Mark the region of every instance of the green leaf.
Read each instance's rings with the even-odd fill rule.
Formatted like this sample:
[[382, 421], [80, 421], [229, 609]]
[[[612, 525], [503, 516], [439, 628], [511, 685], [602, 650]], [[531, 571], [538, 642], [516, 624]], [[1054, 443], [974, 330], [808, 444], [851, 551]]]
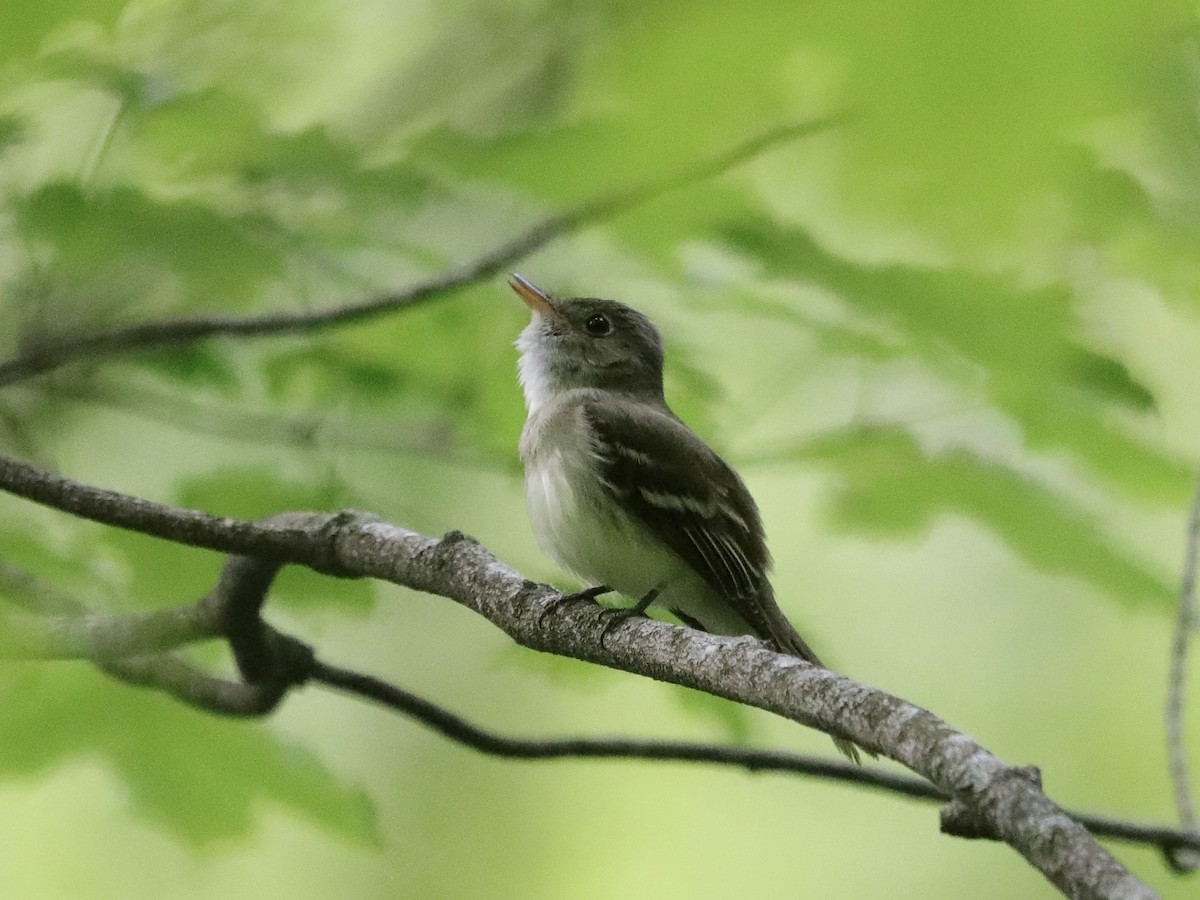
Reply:
[[35, 54], [44, 39], [56, 29], [70, 23], [85, 20], [111, 27], [127, 4], [128, 0], [102, 0], [81, 4], [75, 0], [13, 0], [0, 5], [0, 62], [7, 57], [29, 56]]
[[19, 205], [18, 223], [30, 238], [53, 247], [55, 265], [83, 282], [99, 273], [129, 272], [166, 284], [181, 280], [184, 301], [211, 309], [240, 306], [282, 273], [282, 259], [262, 221], [225, 214], [194, 201], [158, 201], [137, 187], [126, 185], [103, 192], [86, 192], [76, 184], [61, 182], [36, 191]]
[[0, 707], [0, 732], [11, 735], [39, 734], [38, 740], [0, 741], [0, 778], [26, 778], [80, 758], [101, 757], [125, 780], [137, 811], [190, 842], [200, 844], [249, 834], [263, 801], [283, 807], [343, 837], [359, 843], [379, 843], [374, 809], [362, 789], [341, 783], [312, 754], [277, 739], [260, 722], [231, 720], [202, 714], [165, 697], [110, 681], [84, 663], [55, 665], [10, 665], [0, 670], [0, 691], [7, 699]]
[[174, 346], [165, 350], [139, 353], [135, 358], [135, 363], [172, 379], [177, 379], [185, 384], [211, 388], [227, 395], [232, 395], [239, 383], [237, 376], [226, 355], [220, 348], [211, 344], [195, 343]]
[[1156, 405], [1151, 390], [1133, 380], [1119, 363], [1104, 364], [1101, 353], [1081, 347], [1072, 293], [1061, 285], [1032, 289], [1014, 285], [1013, 280], [963, 269], [863, 263], [839, 257], [801, 229], [759, 219], [728, 226], [724, 232], [731, 244], [760, 262], [771, 276], [830, 291], [846, 305], [848, 318], [866, 316], [875, 328], [944, 380], [975, 390], [982, 372], [987, 376], [983, 388], [989, 401], [1020, 425], [1031, 450], [1067, 450], [1098, 474], [1135, 495], [1173, 503], [1186, 495], [1192, 481], [1190, 466], [1113, 420], [1110, 410], [1120, 407], [1152, 411]]
[[311, 344], [273, 354], [263, 365], [262, 371], [270, 391], [278, 399], [334, 400], [353, 397], [360, 399], [394, 398], [402, 389], [411, 387], [411, 382], [393, 361], [372, 358], [353, 349], [324, 344]]
[[0, 115], [0, 158], [2, 158], [6, 151], [12, 146], [19, 144], [27, 139], [27, 124], [22, 118], [11, 114]]
[[1067, 575], [1090, 583], [1097, 590], [1125, 604], [1169, 606], [1174, 599], [1171, 585], [1119, 546], [1100, 522], [1045, 485], [1012, 468], [959, 448], [934, 453], [922, 449], [913, 436], [898, 428], [848, 428], [794, 449], [792, 458], [823, 463], [837, 473], [842, 481], [832, 510], [835, 523], [857, 531], [913, 540], [925, 534], [937, 519], [952, 515], [985, 527], [1029, 565], [1048, 574]]
[[1067, 362], [1067, 377], [1073, 376], [1083, 388], [1111, 401], [1139, 412], [1153, 412], [1157, 410], [1156, 398], [1145, 386], [1134, 379], [1125, 364], [1120, 361], [1086, 349], [1081, 348], [1075, 359]]
[[108, 603], [117, 592], [121, 570], [120, 556], [110, 553], [103, 540], [115, 532], [90, 523], [72, 519], [50, 509], [33, 508], [24, 500], [6, 496], [0, 499], [9, 521], [20, 521], [25, 528], [0, 527], [0, 564], [46, 582], [50, 590], [64, 592], [78, 603]]
[[857, 113], [853, 127], [848, 129], [838, 170], [844, 202], [920, 226], [953, 245], [969, 246], [1021, 226], [1021, 214], [1033, 198], [1054, 193], [1069, 175], [1070, 158], [1090, 124], [1137, 109], [1168, 117], [1186, 80], [1162, 76], [1183, 54], [1171, 36], [1188, 27], [1184, 8], [1156, 0], [1140, 5], [1117, 0], [1044, 4], [1034, 0], [974, 5], [968, 10], [947, 0], [889, 4], [823, 2], [806, 10], [805, 40], [841, 62], [841, 96]]

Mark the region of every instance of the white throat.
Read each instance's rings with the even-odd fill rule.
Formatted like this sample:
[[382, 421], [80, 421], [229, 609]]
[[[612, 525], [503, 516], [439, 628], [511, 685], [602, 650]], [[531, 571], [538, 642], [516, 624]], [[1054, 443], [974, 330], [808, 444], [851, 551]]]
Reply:
[[543, 343], [541, 332], [543, 321], [541, 315], [535, 314], [530, 324], [523, 329], [515, 343], [520, 355], [518, 362], [518, 378], [524, 394], [527, 411], [531, 416], [551, 399], [553, 395], [546, 348]]

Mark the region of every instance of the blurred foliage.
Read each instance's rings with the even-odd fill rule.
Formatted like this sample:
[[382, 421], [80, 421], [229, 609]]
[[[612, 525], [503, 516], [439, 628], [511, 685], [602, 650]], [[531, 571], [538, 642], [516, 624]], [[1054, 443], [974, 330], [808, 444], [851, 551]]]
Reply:
[[1157, 579], [1123, 555], [1103, 529], [1039, 483], [965, 449], [929, 453], [910, 435], [897, 429], [867, 427], [830, 435], [794, 451], [796, 460], [819, 459], [836, 468], [845, 483], [834, 504], [835, 521], [847, 527], [871, 530], [881, 534], [915, 536], [930, 529], [934, 515], [957, 514], [991, 530], [1029, 563], [1048, 572], [1063, 573], [1092, 582], [1097, 589], [1127, 602], [1172, 602], [1174, 588]]
[[[292, 807], [351, 840], [377, 840], [372, 806], [361, 791], [338, 783], [312, 755], [297, 747], [285, 746], [263, 731], [215, 720], [171, 701], [131, 689], [115, 691], [97, 680], [84, 664], [72, 664], [52, 679], [18, 668], [0, 673], [6, 697], [22, 697], [21, 703], [7, 702], [0, 713], [0, 724], [6, 734], [39, 734], [38, 741], [6, 741], [0, 756], [9, 775], [27, 775], [48, 769], [67, 756], [87, 755], [102, 758], [122, 775], [139, 810], [187, 838], [200, 842], [245, 835], [253, 825], [252, 806], [264, 800]], [[105, 715], [87, 714], [101, 708]]]
[[[985, 4], [792, 0], [743, 5], [604, 2], [236, 3], [231, 0], [10, 0], [0, 6], [0, 356], [126, 323], [182, 316], [319, 308], [378, 296], [486, 252], [548, 215], [634, 188], [635, 202], [611, 219], [589, 221], [528, 261], [529, 274], [556, 291], [619, 296], [646, 308], [668, 329], [671, 401], [705, 435], [745, 458], [820, 471], [832, 479], [829, 523], [855, 534], [916, 543], [944, 519], [967, 519], [1035, 571], [1068, 575], [1121, 605], [1169, 611], [1172, 556], [1129, 539], [1125, 523], [1185, 507], [1194, 475], [1200, 423], [1183, 371], [1200, 288], [1200, 88], [1194, 12], [1165, 0]], [[256, 517], [291, 508], [367, 507], [418, 528], [451, 528], [472, 498], [461, 464], [510, 480], [521, 409], [510, 346], [523, 314], [496, 283], [463, 288], [410, 311], [316, 334], [171, 347], [75, 364], [0, 393], [0, 442], [54, 466], [68, 445], [93, 449], [72, 473], [218, 514]], [[77, 753], [109, 758], [153, 817], [197, 841], [241, 831], [258, 796], [297, 806], [346, 835], [374, 835], [360, 795], [260, 730], [250, 732], [93, 682], [76, 668], [6, 671], [5, 735], [63, 722], [52, 742], [4, 742], [0, 775], [24, 775]], [[176, 602], [204, 589], [216, 570], [213, 558], [47, 515], [25, 529], [25, 506], [6, 501], [0, 555], [100, 604], [128, 608]], [[745, 163], [661, 193], [635, 191], [779, 127], [833, 114], [838, 123], [811, 135], [773, 142]], [[371, 590], [286, 574], [282, 593], [311, 608], [369, 609]], [[129, 447], [151, 421], [177, 436], [147, 467]], [[918, 384], [940, 411], [930, 417], [895, 399], [894, 383]], [[216, 786], [192, 748], [239, 770]], [[800, 398], [812, 372], [835, 382], [806, 407]], [[742, 396], [781, 397], [755, 422]], [[753, 379], [775, 364], [785, 374], [765, 390]], [[85, 431], [98, 408], [109, 415], [106, 435]], [[76, 711], [103, 702], [107, 716], [90, 724]], [[745, 737], [745, 719], [725, 709], [729, 732]]]

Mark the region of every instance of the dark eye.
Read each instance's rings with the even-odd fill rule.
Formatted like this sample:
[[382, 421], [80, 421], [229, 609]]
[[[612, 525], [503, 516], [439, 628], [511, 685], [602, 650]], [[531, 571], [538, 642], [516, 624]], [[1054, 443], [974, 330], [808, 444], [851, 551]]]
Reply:
[[587, 318], [584, 324], [586, 331], [590, 334], [597, 336], [605, 335], [611, 332], [612, 326], [608, 318], [601, 314], [597, 313], [592, 315]]

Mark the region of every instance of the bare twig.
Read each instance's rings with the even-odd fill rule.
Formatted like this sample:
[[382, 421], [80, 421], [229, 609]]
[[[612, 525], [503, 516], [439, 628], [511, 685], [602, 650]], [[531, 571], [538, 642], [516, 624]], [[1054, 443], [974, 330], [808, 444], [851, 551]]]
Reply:
[[418, 721], [446, 737], [487, 754], [505, 758], [530, 760], [565, 758], [605, 759], [631, 759], [721, 764], [740, 767], [755, 772], [791, 772], [870, 787], [910, 797], [944, 801], [948, 798], [926, 780], [875, 768], [869, 768], [837, 759], [739, 747], [727, 747], [703, 743], [644, 740], [624, 738], [590, 738], [532, 739], [504, 736], [487, 731], [436, 705], [381, 679], [317, 661], [310, 680], [378, 703]]
[[[1184, 831], [1200, 835], [1190, 784], [1189, 768], [1184, 736], [1184, 718], [1189, 648], [1196, 617], [1195, 591], [1200, 543], [1200, 483], [1198, 483], [1188, 519], [1184, 562], [1181, 577], [1178, 611], [1172, 640], [1165, 715], [1169, 768], [1179, 821]], [[1194, 871], [1200, 864], [1200, 852], [1182, 849], [1176, 854], [1167, 856], [1173, 867], [1182, 872]]]
[[[176, 509], [72, 482], [0, 455], [0, 488], [74, 514], [187, 544], [258, 557], [270, 575], [279, 562], [297, 562], [329, 574], [378, 578], [453, 599], [487, 618], [523, 645], [691, 687], [806, 723], [892, 758], [926, 779], [969, 811], [974, 832], [1006, 841], [1068, 896], [1082, 898], [1148, 898], [1155, 895], [1098, 845], [1088, 831], [1046, 797], [1030, 770], [1007, 766], [982, 747], [929, 712], [883, 692], [771, 650], [753, 638], [722, 638], [652, 620], [631, 620], [613, 628], [594, 603], [561, 603], [561, 594], [527, 580], [457, 531], [437, 540], [358, 514], [285, 514], [258, 524]], [[304, 646], [275, 634], [256, 617], [244, 650], [237, 653], [244, 677], [262, 676], [261, 690], [268, 705], [313, 671]], [[245, 659], [266, 660], [258, 673]], [[264, 592], [270, 576], [258, 575]]]
[[800, 137], [825, 131], [842, 121], [841, 116], [830, 116], [770, 129], [713, 157], [677, 172], [603, 194], [568, 211], [545, 218], [522, 233], [475, 258], [408, 287], [350, 303], [314, 310], [299, 310], [247, 316], [215, 315], [185, 317], [136, 324], [90, 334], [41, 342], [0, 363], [0, 387], [58, 369], [64, 365], [108, 355], [196, 342], [220, 336], [250, 338], [302, 333], [353, 323], [401, 310], [490, 278], [542, 247], [585, 226], [596, 224], [676, 189], [719, 175], [763, 152]]
[[[532, 739], [503, 736], [480, 728], [449, 711], [392, 684], [367, 675], [328, 665], [315, 660], [311, 680], [379, 703], [416, 720], [448, 738], [489, 755], [512, 759], [537, 760], [572, 758], [704, 763], [738, 767], [753, 772], [785, 772], [852, 784], [917, 799], [946, 803], [949, 798], [926, 780], [874, 767], [865, 767], [839, 759], [757, 749], [688, 742], [655, 741], [624, 738], [588, 738]], [[1077, 812], [1069, 813], [1095, 836], [1157, 846], [1167, 855], [1185, 847], [1200, 850], [1200, 837], [1177, 829]]]

